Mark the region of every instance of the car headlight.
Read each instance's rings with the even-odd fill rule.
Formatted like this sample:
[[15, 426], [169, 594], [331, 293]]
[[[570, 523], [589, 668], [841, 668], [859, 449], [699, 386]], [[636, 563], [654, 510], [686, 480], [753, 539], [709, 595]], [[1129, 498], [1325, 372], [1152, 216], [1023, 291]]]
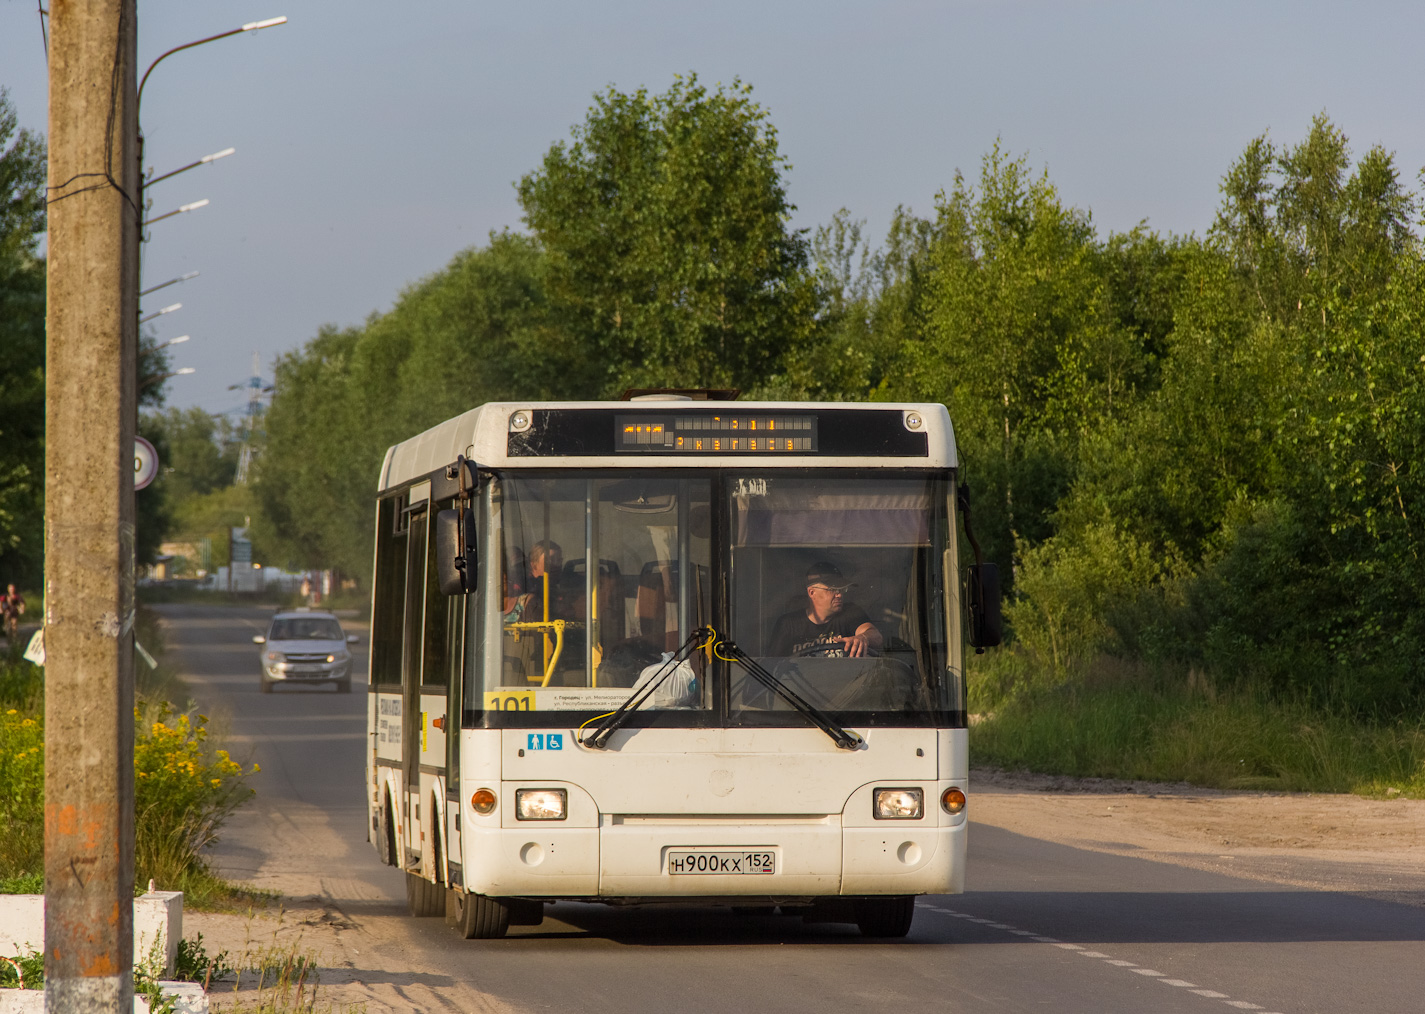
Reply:
[[924, 791], [920, 788], [877, 788], [874, 792], [873, 815], [875, 819], [886, 819], [899, 820], [920, 819], [924, 812]]
[[567, 789], [519, 789], [516, 793], [516, 815], [518, 820], [564, 820], [567, 815]]

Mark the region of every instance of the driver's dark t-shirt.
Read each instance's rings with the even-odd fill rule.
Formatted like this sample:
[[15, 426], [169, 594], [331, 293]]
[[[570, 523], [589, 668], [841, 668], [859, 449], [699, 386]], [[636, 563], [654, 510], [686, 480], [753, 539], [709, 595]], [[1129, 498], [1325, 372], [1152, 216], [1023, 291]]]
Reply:
[[847, 603], [823, 624], [814, 624], [803, 610], [786, 613], [777, 620], [770, 639], [767, 654], [771, 656], [792, 656], [821, 644], [836, 644], [836, 650], [827, 649], [827, 655], [840, 656], [846, 654], [836, 639], [853, 635], [860, 626], [869, 622], [867, 614], [853, 603]]

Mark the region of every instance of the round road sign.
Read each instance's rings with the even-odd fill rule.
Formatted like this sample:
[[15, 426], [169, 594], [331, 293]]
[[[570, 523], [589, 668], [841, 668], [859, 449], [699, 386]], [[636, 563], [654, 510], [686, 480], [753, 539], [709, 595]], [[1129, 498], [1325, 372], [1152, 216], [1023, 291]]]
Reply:
[[135, 438], [134, 473], [134, 487], [136, 491], [144, 489], [154, 481], [158, 474], [159, 464], [158, 454], [153, 444], [144, 438], [140, 436]]

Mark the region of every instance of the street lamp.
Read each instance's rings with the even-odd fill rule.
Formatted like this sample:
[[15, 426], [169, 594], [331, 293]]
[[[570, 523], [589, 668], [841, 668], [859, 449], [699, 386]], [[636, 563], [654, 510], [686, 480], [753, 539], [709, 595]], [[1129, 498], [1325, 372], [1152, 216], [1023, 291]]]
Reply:
[[[288, 19], [284, 16], [246, 23], [236, 29], [220, 33], [169, 49], [151, 63], [139, 83], [136, 96], [135, 111], [137, 142], [136, 146], [138, 178], [135, 208], [138, 227], [135, 263], [140, 263], [145, 228], [154, 222], [205, 206], [210, 202], [206, 199], [192, 203], [148, 221], [143, 218], [146, 208], [144, 194], [145, 184], [143, 167], [144, 157], [144, 137], [141, 122], [141, 103], [144, 86], [158, 64], [175, 53], [223, 38], [285, 24]], [[156, 182], [192, 168], [233, 154], [235, 149], [229, 148], [204, 157], [198, 161], [164, 175], [151, 182]], [[190, 367], [154, 378], [140, 384], [140, 389], [170, 376], [184, 375], [194, 372]], [[152, 318], [140, 319], [140, 324]], [[171, 282], [153, 288], [162, 288]]]
[[140, 319], [140, 324], [150, 321], [158, 317], [175, 311], [184, 305], [180, 302], [165, 307], [147, 316]]
[[196, 372], [196, 368], [185, 367], [174, 371], [157, 375], [144, 379], [138, 386], [139, 390], [151, 385], [168, 379], [176, 376], [189, 375]]
[[230, 147], [219, 152], [204, 156], [196, 161], [147, 181], [145, 186], [151, 186], [161, 181], [188, 170], [229, 156], [235, 153], [235, 148]]
[[140, 297], [147, 295], [171, 285], [186, 281], [198, 276], [201, 272], [193, 271], [140, 291]]
[[181, 206], [177, 209], [151, 219], [146, 220], [141, 224], [145, 228], [157, 222], [176, 215], [193, 211], [206, 206], [211, 202], [207, 198]]
[[213, 41], [242, 33], [258, 30], [283, 24], [289, 20], [284, 16], [259, 21], [247, 23], [236, 29], [231, 30], [175, 47], [161, 54], [149, 67], [140, 82], [137, 95], [138, 103], [141, 104], [142, 92], [148, 77], [157, 65], [169, 56], [175, 53]]
[[168, 347], [189, 341], [191, 336], [189, 335], [183, 335], [169, 340], [153, 347], [151, 351], [156, 352]]

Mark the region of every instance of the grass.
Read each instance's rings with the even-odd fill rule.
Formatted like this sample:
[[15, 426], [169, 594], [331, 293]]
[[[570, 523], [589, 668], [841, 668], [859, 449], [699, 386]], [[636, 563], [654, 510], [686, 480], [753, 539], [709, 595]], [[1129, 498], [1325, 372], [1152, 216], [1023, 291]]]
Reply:
[[1220, 789], [1354, 793], [1366, 796], [1425, 798], [1425, 720], [1413, 715], [1393, 724], [1359, 721], [1306, 702], [1278, 699], [1246, 687], [1217, 692], [1201, 679], [1142, 678], [1085, 680], [1027, 694], [1002, 703], [971, 729], [970, 750], [973, 761], [1013, 770], [1191, 784]]
[[[204, 985], [209, 990], [211, 1010], [228, 1014], [365, 1014], [365, 1004], [339, 1004], [321, 999], [320, 956], [303, 946], [301, 936], [291, 941], [279, 942], [278, 935], [283, 927], [285, 913], [279, 911], [270, 942], [254, 944], [251, 938], [251, 919], [248, 923], [248, 935], [242, 954], [234, 960], [235, 965], [211, 976], [212, 980], [231, 978], [231, 990], [221, 990], [215, 985]], [[227, 960], [227, 954], [221, 954], [218, 959]]]

